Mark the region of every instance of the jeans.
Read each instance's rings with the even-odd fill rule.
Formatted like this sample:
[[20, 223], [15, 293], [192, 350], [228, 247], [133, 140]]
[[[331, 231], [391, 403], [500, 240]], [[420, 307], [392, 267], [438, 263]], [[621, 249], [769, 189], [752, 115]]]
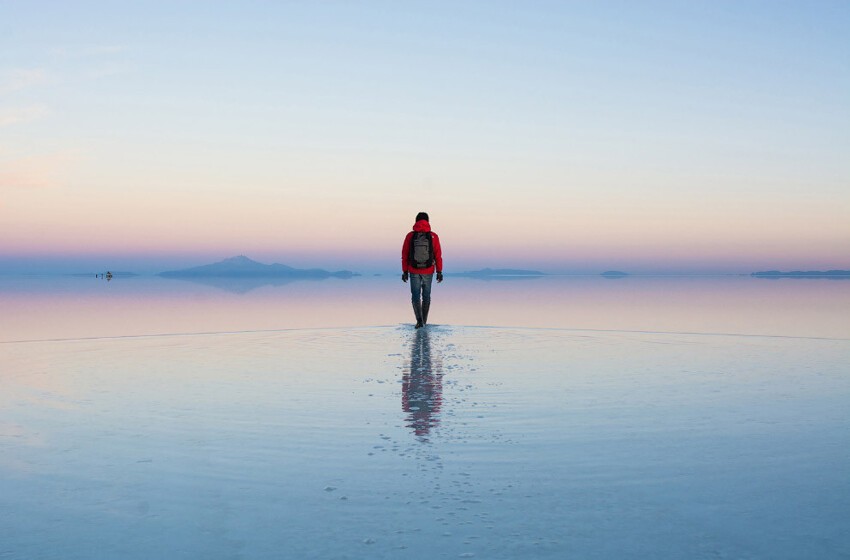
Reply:
[[426, 304], [430, 304], [431, 289], [433, 277], [433, 274], [416, 274], [410, 273], [410, 284], [413, 304], [421, 303]]

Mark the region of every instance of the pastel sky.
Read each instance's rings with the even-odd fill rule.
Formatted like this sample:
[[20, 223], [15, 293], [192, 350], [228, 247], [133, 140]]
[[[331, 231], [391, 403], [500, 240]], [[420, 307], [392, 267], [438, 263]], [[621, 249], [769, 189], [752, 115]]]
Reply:
[[425, 209], [444, 244], [447, 271], [489, 266], [533, 267], [550, 272], [629, 271], [747, 272], [767, 268], [850, 268], [850, 1], [509, 2], [88, 2], [70, 1], [0, 1], [0, 271], [53, 268], [154, 271], [245, 254], [261, 261], [364, 271], [396, 269], [402, 239], [417, 212]]

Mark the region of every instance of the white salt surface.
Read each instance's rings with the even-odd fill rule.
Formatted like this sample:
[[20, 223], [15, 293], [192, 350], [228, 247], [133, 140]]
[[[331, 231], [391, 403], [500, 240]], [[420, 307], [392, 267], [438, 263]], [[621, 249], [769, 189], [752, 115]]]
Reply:
[[422, 332], [407, 326], [7, 343], [0, 346], [0, 559], [271, 558], [655, 558], [846, 558], [850, 553], [850, 374], [850, 340], [838, 339], [431, 326]]

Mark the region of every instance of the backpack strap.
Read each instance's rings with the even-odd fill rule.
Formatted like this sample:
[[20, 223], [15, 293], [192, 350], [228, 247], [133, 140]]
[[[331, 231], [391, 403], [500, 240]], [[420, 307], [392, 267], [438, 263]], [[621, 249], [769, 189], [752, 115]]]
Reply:
[[409, 244], [408, 259], [408, 265], [413, 268], [414, 262], [414, 239], [416, 235], [415, 230], [412, 230], [410, 236]]

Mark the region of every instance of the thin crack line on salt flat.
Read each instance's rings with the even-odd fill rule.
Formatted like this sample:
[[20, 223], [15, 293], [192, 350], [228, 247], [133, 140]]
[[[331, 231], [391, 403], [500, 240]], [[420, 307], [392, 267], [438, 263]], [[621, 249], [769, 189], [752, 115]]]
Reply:
[[[62, 342], [156, 338], [253, 334], [305, 331], [363, 330], [395, 328], [409, 326], [405, 324], [389, 325], [317, 327], [302, 327], [275, 329], [264, 329], [225, 331], [209, 331], [174, 333], [158, 333], [127, 335], [37, 339], [12, 340], [0, 341], [0, 344], [18, 344], [48, 342]], [[467, 329], [498, 330], [518, 330], [560, 332], [584, 332], [697, 336], [765, 338], [850, 342], [850, 338], [782, 335], [743, 333], [704, 332], [682, 331], [663, 331], [616, 329], [605, 329], [554, 327], [495, 326], [479, 325], [442, 325], [434, 324], [433, 327], [451, 327]]]
[[239, 330], [233, 331], [211, 331], [164, 333], [156, 333], [125, 335], [113, 335], [81, 337], [13, 340], [0, 341], [0, 344], [17, 344], [47, 342], [63, 342], [109, 340], [148, 338], [155, 338], [205, 336], [247, 334], [254, 334], [284, 332], [305, 331], [355, 330], [363, 330], [396, 327], [398, 325], [373, 325], [375, 326], [339, 327], [311, 327], [272, 329]]
[[696, 332], [690, 331], [664, 331], [642, 330], [614, 329], [575, 328], [563, 327], [530, 327], [486, 326], [482, 325], [474, 326], [457, 326], [464, 328], [525, 330], [545, 331], [584, 332], [615, 333], [640, 334], [680, 335], [699, 336], [771, 338], [813, 340], [836, 341], [849, 342], [850, 338], [836, 337], [828, 337], [789, 335], [782, 335], [751, 333]]

